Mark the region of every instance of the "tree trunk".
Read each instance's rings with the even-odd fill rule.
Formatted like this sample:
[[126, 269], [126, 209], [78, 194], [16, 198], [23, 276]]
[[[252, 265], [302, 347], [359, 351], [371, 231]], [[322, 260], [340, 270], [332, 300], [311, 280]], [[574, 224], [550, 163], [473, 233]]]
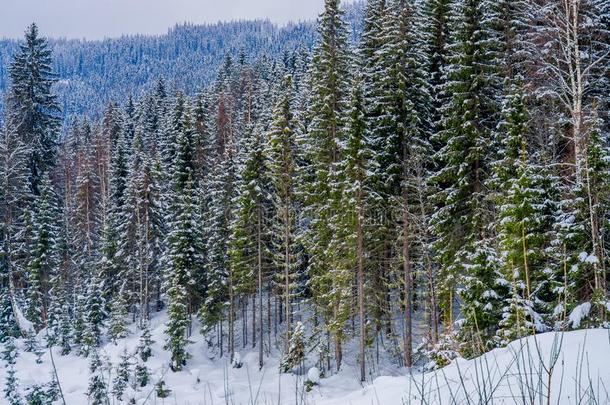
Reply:
[[404, 282], [404, 297], [405, 319], [404, 353], [405, 367], [412, 367], [412, 317], [412, 279], [409, 247], [409, 213], [408, 208], [409, 206], [407, 189], [403, 190], [403, 239], [402, 248], [403, 260]]
[[234, 310], [235, 312], [234, 305], [233, 276], [232, 268], [229, 271], [228, 283], [229, 281], [229, 305], [228, 328], [229, 328], [228, 335], [228, 345], [229, 357], [231, 363], [234, 359], [234, 338], [234, 316], [235, 318]]
[[360, 377], [361, 381], [365, 381], [366, 377], [365, 352], [366, 336], [366, 327], [364, 287], [365, 280], [364, 277], [364, 242], [362, 220], [363, 222], [362, 195], [362, 190], [358, 190], [358, 197], [357, 228], [357, 251], [358, 273], [358, 305], [359, 309], [360, 331]]
[[262, 261], [262, 252], [261, 229], [262, 225], [261, 210], [260, 203], [259, 205], [257, 215], [257, 245], [258, 255], [257, 260], [258, 280], [259, 316], [259, 369], [262, 369], [263, 365], [263, 340], [264, 342], [263, 333], [263, 296], [262, 292], [263, 288]]
[[285, 349], [288, 350], [291, 336], [291, 314], [292, 314], [290, 302], [290, 267], [291, 263], [290, 258], [290, 247], [291, 243], [290, 236], [290, 215], [289, 211], [290, 203], [289, 197], [285, 207], [284, 217], [285, 215], [284, 222], [285, 227], [284, 231], [285, 251], [285, 263], [284, 276], [285, 280], [284, 293], [284, 304], [286, 328], [286, 336]]
[[252, 346], [253, 350], [255, 348], [257, 343], [257, 339], [256, 337], [258, 329], [257, 328], [257, 323], [256, 318], [257, 310], [256, 301], [257, 295], [253, 293], [252, 298]]

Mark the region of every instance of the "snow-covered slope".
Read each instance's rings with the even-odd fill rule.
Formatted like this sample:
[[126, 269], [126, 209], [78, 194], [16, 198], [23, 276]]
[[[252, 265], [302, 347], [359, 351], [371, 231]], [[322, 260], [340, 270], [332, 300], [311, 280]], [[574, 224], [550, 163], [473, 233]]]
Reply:
[[[308, 393], [304, 388], [304, 376], [278, 373], [278, 358], [270, 358], [262, 370], [258, 371], [256, 351], [247, 351], [242, 354], [243, 367], [231, 368], [226, 358], [221, 358], [206, 349], [206, 344], [195, 337], [189, 351], [192, 356], [185, 370], [176, 374], [168, 370], [169, 356], [163, 349], [163, 315], [152, 320], [153, 356], [147, 364], [152, 372], [152, 383], [139, 391], [127, 391], [126, 399], [134, 398], [137, 404], [168, 404], [191, 405], [233, 404], [237, 405], [270, 404], [362, 405], [443, 404], [543, 404], [610, 403], [607, 390], [610, 386], [610, 336], [607, 330], [598, 329], [577, 331], [560, 334], [549, 333], [516, 341], [506, 348], [494, 350], [482, 357], [469, 361], [460, 359], [444, 369], [432, 373], [405, 375], [379, 377], [363, 386], [358, 381], [356, 365], [347, 364], [341, 372], [324, 379]], [[54, 349], [54, 357], [62, 390], [68, 405], [88, 404], [86, 393], [89, 376], [89, 360], [75, 355], [61, 356]], [[35, 354], [20, 351], [17, 367], [21, 388], [49, 382], [51, 372], [51, 363], [49, 353], [44, 354], [42, 365], [35, 364]], [[100, 355], [115, 367], [124, 349], [134, 353], [139, 337], [136, 332], [116, 345], [110, 343], [101, 348]], [[162, 378], [172, 393], [165, 399], [156, 398], [154, 383]], [[4, 383], [6, 369], [0, 366], [0, 389]], [[108, 366], [107, 381], [111, 381], [116, 370]], [[389, 367], [381, 372], [397, 373]], [[23, 350], [23, 342], [19, 340], [19, 347]], [[550, 391], [551, 403], [546, 399]]]
[[432, 373], [398, 377], [381, 377], [365, 388], [340, 398], [317, 402], [324, 405], [407, 404], [517, 404], [610, 404], [610, 335], [607, 329], [591, 329], [562, 333], [547, 333], [512, 342], [508, 347], [494, 350], [479, 358], [471, 360], [459, 359], [445, 368]]

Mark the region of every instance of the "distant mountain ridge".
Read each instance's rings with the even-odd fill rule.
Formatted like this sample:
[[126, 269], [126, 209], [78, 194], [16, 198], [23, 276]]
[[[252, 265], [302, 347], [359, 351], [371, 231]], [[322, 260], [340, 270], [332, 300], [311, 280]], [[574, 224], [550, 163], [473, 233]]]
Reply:
[[[192, 24], [179, 24], [170, 29], [167, 34], [156, 36], [140, 35], [93, 41], [57, 39], [49, 39], [53, 50], [54, 69], [59, 79], [56, 92], [66, 118], [76, 114], [86, 114], [94, 118], [99, 117], [103, 105], [112, 100], [123, 103], [129, 95], [138, 95], [160, 77], [165, 77], [171, 89], [181, 89], [190, 94], [213, 81], [227, 53], [236, 56], [242, 53], [247, 59], [256, 59], [265, 55], [274, 59], [301, 46], [309, 48], [314, 44], [316, 36], [315, 21], [305, 21], [279, 26], [269, 21], [239, 21], [200, 25]], [[18, 50], [19, 40], [0, 40], [0, 94], [8, 88], [8, 69], [12, 56]], [[346, 21], [351, 25], [353, 39], [357, 37], [362, 25], [363, 2], [357, 2], [346, 6]]]

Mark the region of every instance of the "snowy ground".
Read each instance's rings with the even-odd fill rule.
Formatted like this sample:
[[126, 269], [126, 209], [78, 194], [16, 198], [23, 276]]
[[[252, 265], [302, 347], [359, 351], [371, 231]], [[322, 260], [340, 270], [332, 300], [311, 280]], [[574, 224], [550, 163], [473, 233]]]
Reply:
[[[304, 377], [278, 373], [277, 358], [268, 358], [262, 371], [258, 371], [256, 351], [242, 352], [243, 368], [231, 368], [226, 359], [213, 358], [200, 341], [189, 346], [191, 358], [184, 372], [174, 373], [167, 369], [169, 354], [162, 349], [164, 316], [152, 320], [152, 332], [155, 343], [152, 357], [147, 364], [153, 374], [151, 384], [139, 392], [129, 391], [125, 398], [135, 398], [137, 404], [212, 405], [216, 404], [255, 405], [279, 404], [344, 405], [459, 404], [545, 404], [610, 403], [610, 336], [607, 330], [595, 329], [558, 334], [550, 333], [513, 342], [509, 347], [495, 350], [480, 358], [468, 361], [460, 359], [444, 369], [432, 373], [407, 375], [406, 371], [388, 365], [377, 370], [378, 375], [391, 374], [361, 385], [358, 379], [357, 364], [346, 364], [341, 372], [323, 380], [310, 392], [305, 392], [303, 385]], [[55, 352], [54, 358], [67, 405], [87, 405], [88, 360], [74, 355], [62, 356]], [[33, 354], [20, 351], [17, 367], [21, 388], [48, 382], [51, 374], [50, 354], [45, 353], [43, 364], [37, 365]], [[123, 350], [134, 351], [140, 337], [136, 332], [116, 345], [109, 343], [99, 353], [116, 365]], [[161, 377], [172, 392], [167, 399], [157, 399], [153, 386]], [[0, 366], [0, 391], [4, 383], [5, 369]], [[549, 381], [552, 401], [547, 401]], [[107, 374], [110, 381], [115, 371], [110, 369]]]
[[408, 404], [539, 404], [610, 404], [610, 335], [607, 329], [591, 329], [562, 333], [547, 333], [513, 342], [506, 348], [494, 350], [484, 356], [470, 361], [459, 359], [444, 369], [431, 373], [397, 377], [379, 377], [369, 386], [338, 398], [315, 402], [323, 405]]

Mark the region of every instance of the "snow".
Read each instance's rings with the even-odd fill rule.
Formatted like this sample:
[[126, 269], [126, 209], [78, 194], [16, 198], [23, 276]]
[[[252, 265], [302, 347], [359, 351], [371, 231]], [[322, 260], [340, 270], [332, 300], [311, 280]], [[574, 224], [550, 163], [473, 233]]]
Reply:
[[[605, 387], [610, 387], [610, 374], [607, 360], [610, 355], [610, 332], [602, 328], [561, 333], [546, 333], [512, 342], [508, 347], [494, 350], [479, 358], [471, 360], [458, 359], [450, 365], [435, 372], [396, 377], [379, 377], [370, 384], [343, 397], [316, 402], [320, 405], [366, 405], [370, 404], [399, 405], [412, 403], [439, 404], [471, 404], [490, 403], [507, 405], [528, 403], [570, 405], [578, 403], [610, 403], [610, 394]], [[547, 388], [549, 379], [551, 398], [547, 402]]]
[[[133, 397], [138, 405], [163, 403], [181, 405], [215, 404], [346, 405], [399, 405], [410, 403], [447, 404], [454, 398], [456, 403], [468, 403], [467, 398], [477, 404], [480, 387], [486, 387], [489, 395], [502, 404], [522, 404], [519, 400], [511, 398], [524, 390], [539, 390], [547, 385], [548, 375], [544, 370], [557, 359], [551, 380], [552, 404], [574, 404], [576, 398], [588, 398], [588, 387], [610, 387], [610, 374], [607, 363], [610, 353], [610, 336], [607, 330], [595, 329], [561, 333], [546, 333], [511, 343], [508, 347], [494, 350], [475, 360], [458, 359], [445, 368], [430, 373], [420, 373], [414, 368], [411, 375], [406, 369], [397, 369], [386, 359], [376, 367], [380, 376], [363, 383], [359, 381], [358, 364], [347, 358], [342, 371], [323, 378], [310, 357], [305, 365], [306, 375], [279, 373], [279, 352], [266, 359], [262, 370], [258, 369], [257, 350], [249, 348], [240, 352], [237, 361], [244, 365], [234, 369], [226, 356], [220, 358], [217, 351], [209, 347], [198, 333], [189, 338], [194, 342], [189, 347], [190, 358], [183, 372], [173, 373], [168, 367], [170, 360], [169, 353], [162, 349], [165, 339], [163, 332], [166, 314], [154, 317], [151, 322], [152, 346], [152, 356], [146, 364], [151, 372], [151, 381], [148, 386], [137, 392], [130, 388], [124, 396], [125, 402]], [[89, 378], [89, 360], [75, 355], [61, 356], [58, 349], [53, 349], [58, 375], [67, 403], [71, 405], [87, 404], [86, 392]], [[20, 338], [17, 342], [20, 352], [16, 367], [22, 393], [30, 385], [48, 383], [51, 373], [51, 363], [48, 351], [43, 355], [43, 364], [35, 365], [35, 354], [23, 352], [24, 341]], [[123, 350], [134, 353], [139, 341], [139, 332], [132, 330], [131, 335], [115, 344], [109, 343], [100, 348], [100, 358], [112, 361], [112, 367], [106, 369], [107, 383], [114, 377]], [[161, 378], [171, 393], [164, 401], [155, 398], [154, 386]], [[595, 392], [598, 403], [610, 403], [606, 392]], [[0, 388], [5, 380], [5, 367], [0, 367]], [[305, 388], [305, 380], [317, 383], [308, 392]]]
[[17, 324], [22, 334], [28, 334], [35, 330], [32, 322], [28, 321], [22, 312], [21, 308], [15, 300], [12, 300], [12, 304], [13, 310]]
[[317, 385], [320, 381], [320, 371], [317, 367], [313, 367], [308, 370], [307, 376], [307, 380], [312, 383]]
[[595, 264], [599, 262], [598, 258], [593, 254], [589, 254], [586, 252], [581, 252], [579, 255], [579, 260], [584, 263], [593, 264]]
[[575, 307], [572, 311], [569, 316], [569, 320], [570, 324], [573, 328], [579, 328], [582, 320], [586, 318], [590, 311], [591, 307], [591, 303], [585, 302]]

